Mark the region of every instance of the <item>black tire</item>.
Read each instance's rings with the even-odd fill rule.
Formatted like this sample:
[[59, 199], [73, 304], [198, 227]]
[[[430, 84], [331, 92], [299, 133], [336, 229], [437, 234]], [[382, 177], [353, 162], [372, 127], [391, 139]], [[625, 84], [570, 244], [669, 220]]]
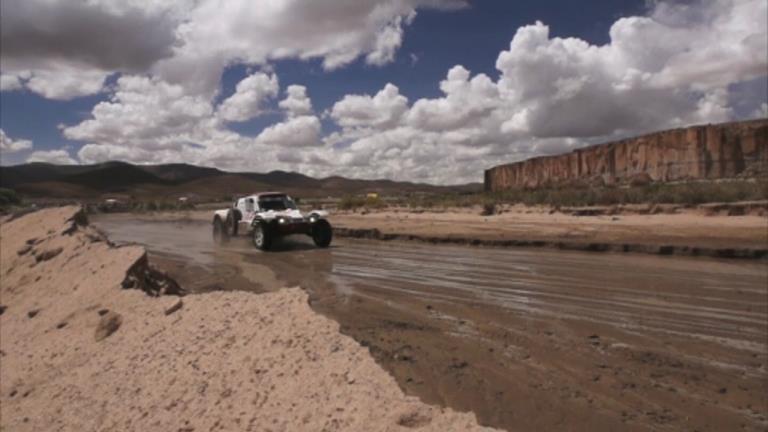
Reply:
[[311, 235], [316, 246], [322, 248], [327, 248], [331, 244], [332, 238], [332, 228], [330, 224], [325, 220], [319, 220], [313, 226]]
[[256, 222], [253, 226], [252, 236], [252, 240], [253, 244], [256, 248], [261, 250], [266, 251], [270, 249], [273, 237], [272, 231], [267, 223], [261, 222]]
[[240, 219], [240, 213], [237, 209], [228, 211], [227, 215], [226, 224], [227, 230], [229, 235], [233, 237], [238, 235], [238, 231]]
[[227, 243], [229, 240], [229, 234], [227, 228], [219, 216], [214, 218], [213, 225], [213, 240], [215, 244], [219, 245]]

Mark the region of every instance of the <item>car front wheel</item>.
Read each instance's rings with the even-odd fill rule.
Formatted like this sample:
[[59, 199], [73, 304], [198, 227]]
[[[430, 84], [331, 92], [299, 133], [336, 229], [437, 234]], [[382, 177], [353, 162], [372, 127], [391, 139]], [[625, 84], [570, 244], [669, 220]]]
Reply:
[[269, 249], [271, 245], [272, 236], [268, 226], [261, 222], [259, 222], [253, 225], [252, 239], [254, 246], [260, 250], [265, 251]]

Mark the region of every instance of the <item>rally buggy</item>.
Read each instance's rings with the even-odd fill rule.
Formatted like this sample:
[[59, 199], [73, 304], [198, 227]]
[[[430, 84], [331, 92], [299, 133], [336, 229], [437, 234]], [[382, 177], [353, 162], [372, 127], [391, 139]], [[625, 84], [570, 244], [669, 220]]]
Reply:
[[327, 220], [328, 212], [321, 210], [313, 210], [305, 214], [300, 211], [291, 197], [283, 193], [277, 192], [270, 192], [251, 195], [239, 198], [234, 201], [232, 208], [216, 210], [213, 217], [213, 240], [219, 244], [224, 243], [241, 232], [246, 232], [251, 236], [254, 246], [263, 251], [269, 250], [276, 238], [294, 234], [305, 234], [310, 236], [318, 247], [325, 248], [330, 245], [332, 238], [332, 227]]

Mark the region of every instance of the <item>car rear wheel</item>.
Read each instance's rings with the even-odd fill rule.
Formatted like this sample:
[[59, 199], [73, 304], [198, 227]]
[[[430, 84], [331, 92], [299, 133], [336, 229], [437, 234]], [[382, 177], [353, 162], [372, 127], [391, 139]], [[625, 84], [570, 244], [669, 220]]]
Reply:
[[325, 220], [318, 220], [314, 225], [312, 229], [312, 237], [314, 242], [317, 247], [325, 248], [329, 246], [332, 240], [332, 229], [330, 224]]
[[255, 247], [263, 251], [269, 250], [270, 246], [271, 246], [272, 236], [271, 230], [269, 228], [265, 223], [261, 222], [257, 222], [253, 227], [252, 238], [253, 243]]
[[229, 235], [234, 237], [238, 235], [238, 231], [240, 219], [240, 213], [237, 209], [228, 211], [226, 221], [226, 225], [227, 231]]
[[215, 244], [222, 244], [226, 243], [229, 239], [228, 231], [223, 221], [218, 217], [216, 217], [213, 222], [213, 233], [212, 231], [213, 239]]

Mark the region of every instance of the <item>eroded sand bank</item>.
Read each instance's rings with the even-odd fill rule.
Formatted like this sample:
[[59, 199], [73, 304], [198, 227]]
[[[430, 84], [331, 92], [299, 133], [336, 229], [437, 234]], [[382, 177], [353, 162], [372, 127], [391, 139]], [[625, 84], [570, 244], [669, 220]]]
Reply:
[[412, 397], [404, 396], [393, 379], [375, 363], [369, 353], [351, 338], [340, 334], [336, 323], [311, 311], [301, 289], [287, 289], [259, 295], [243, 292], [219, 292], [196, 295], [151, 297], [140, 289], [124, 289], [127, 285], [156, 292], [173, 288], [173, 284], [147, 268], [144, 248], [136, 246], [114, 247], [86, 223], [76, 206], [39, 211], [0, 225], [0, 265], [2, 314], [0, 318], [0, 403], [2, 410], [0, 425], [5, 430], [356, 430], [481, 430], [473, 415], [429, 406]]

